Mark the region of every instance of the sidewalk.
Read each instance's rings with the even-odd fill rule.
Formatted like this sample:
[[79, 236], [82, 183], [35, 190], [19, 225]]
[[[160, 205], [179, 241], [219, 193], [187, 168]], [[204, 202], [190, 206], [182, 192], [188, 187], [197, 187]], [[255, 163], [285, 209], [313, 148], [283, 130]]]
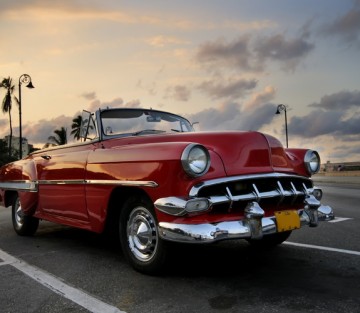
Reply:
[[347, 184], [351, 184], [360, 185], [360, 176], [352, 176], [349, 172], [345, 175], [343, 176], [337, 175], [331, 176], [333, 175], [328, 175], [326, 176], [321, 174], [317, 174], [312, 177], [313, 181], [316, 183], [316, 182], [321, 183], [334, 183]]

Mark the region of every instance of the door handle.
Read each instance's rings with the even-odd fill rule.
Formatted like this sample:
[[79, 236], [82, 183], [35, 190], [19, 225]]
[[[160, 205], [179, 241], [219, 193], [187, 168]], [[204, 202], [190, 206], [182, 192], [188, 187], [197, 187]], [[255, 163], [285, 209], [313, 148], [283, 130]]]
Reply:
[[42, 158], [46, 160], [50, 160], [51, 158], [51, 156], [49, 155], [41, 155]]

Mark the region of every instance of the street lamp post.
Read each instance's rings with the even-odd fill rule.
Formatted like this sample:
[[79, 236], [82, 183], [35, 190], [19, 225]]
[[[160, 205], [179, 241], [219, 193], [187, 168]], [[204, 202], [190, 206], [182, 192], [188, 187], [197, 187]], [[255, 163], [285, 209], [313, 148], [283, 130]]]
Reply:
[[277, 107], [277, 112], [276, 110], [275, 114], [281, 114], [281, 111], [284, 111], [285, 115], [285, 125], [286, 141], [286, 146], [288, 149], [288, 135], [287, 118], [287, 110], [286, 105], [282, 104], [279, 104]]
[[26, 84], [26, 87], [29, 88], [34, 88], [30, 75], [26, 74], [22, 74], [19, 78], [19, 158], [22, 159], [22, 112], [21, 91], [21, 87], [22, 83]]

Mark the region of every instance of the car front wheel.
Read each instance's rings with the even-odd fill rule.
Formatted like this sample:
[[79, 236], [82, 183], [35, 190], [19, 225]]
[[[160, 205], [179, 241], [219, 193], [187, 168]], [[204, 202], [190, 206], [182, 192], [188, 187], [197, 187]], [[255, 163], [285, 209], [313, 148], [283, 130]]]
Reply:
[[34, 235], [37, 230], [39, 223], [39, 219], [36, 218], [32, 216], [29, 216], [25, 215], [22, 209], [19, 197], [20, 196], [16, 195], [13, 200], [12, 209], [12, 219], [13, 227], [16, 233], [21, 236], [30, 236]]
[[158, 236], [157, 223], [152, 203], [145, 198], [131, 197], [124, 203], [121, 211], [119, 224], [120, 234], [120, 240], [124, 254], [133, 267], [140, 272], [148, 274], [156, 274], [161, 270], [165, 262], [166, 255], [165, 242]]

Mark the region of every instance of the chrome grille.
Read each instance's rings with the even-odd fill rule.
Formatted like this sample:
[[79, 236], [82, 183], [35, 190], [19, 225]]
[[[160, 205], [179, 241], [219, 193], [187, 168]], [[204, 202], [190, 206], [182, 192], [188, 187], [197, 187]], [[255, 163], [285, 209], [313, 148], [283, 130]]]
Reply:
[[250, 175], [211, 180], [207, 181], [193, 187], [190, 192], [190, 197], [206, 197], [212, 202], [214, 206], [222, 206], [226, 208], [231, 208], [235, 207], [242, 208], [250, 201], [255, 201], [259, 203], [263, 206], [275, 206], [298, 205], [303, 204], [305, 197], [312, 192], [313, 184], [311, 180], [306, 177], [277, 173]]

